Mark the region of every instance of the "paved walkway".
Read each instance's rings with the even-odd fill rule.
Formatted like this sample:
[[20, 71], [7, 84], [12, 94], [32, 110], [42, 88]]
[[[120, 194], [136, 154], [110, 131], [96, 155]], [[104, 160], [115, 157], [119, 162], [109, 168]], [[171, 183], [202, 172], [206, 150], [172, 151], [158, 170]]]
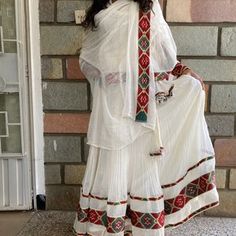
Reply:
[[[12, 212], [0, 213], [0, 235], [7, 236], [74, 236], [71, 229], [75, 216], [75, 212], [67, 211], [36, 211], [32, 212]], [[236, 218], [227, 218], [205, 217], [201, 217], [197, 216], [188, 222], [187, 222], [175, 229], [170, 230], [166, 231], [166, 236], [236, 236]]]

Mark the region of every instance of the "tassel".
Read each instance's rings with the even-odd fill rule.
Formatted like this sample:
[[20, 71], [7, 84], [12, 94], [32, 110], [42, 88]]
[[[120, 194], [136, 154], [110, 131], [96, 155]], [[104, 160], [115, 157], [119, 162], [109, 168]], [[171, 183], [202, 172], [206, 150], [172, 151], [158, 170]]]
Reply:
[[155, 140], [157, 147], [160, 150], [154, 151], [149, 153], [149, 155], [153, 157], [153, 156], [156, 157], [162, 157], [164, 152], [164, 148], [162, 142], [161, 135], [160, 126], [158, 121], [158, 117], [156, 117], [157, 121], [156, 126], [157, 124], [155, 131], [154, 129], [155, 135], [155, 139], [157, 140]]

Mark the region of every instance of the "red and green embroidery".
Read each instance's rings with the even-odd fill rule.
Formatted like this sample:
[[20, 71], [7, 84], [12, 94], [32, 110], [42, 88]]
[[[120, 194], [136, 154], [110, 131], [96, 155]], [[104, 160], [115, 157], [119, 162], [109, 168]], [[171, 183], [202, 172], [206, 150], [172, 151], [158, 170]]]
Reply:
[[[116, 233], [124, 231], [125, 226], [125, 222], [127, 218], [131, 219], [131, 222], [134, 226], [145, 229], [158, 229], [164, 227], [165, 220], [165, 215], [172, 214], [184, 208], [187, 203], [194, 198], [202, 194], [211, 190], [216, 187], [215, 182], [215, 172], [213, 171], [199, 177], [191, 182], [181, 190], [179, 194], [175, 198], [169, 199], [164, 199], [164, 208], [162, 211], [149, 213], [135, 211], [130, 208], [130, 205], [127, 205], [126, 210], [125, 216], [116, 217], [112, 217], [108, 216], [106, 211], [100, 211], [96, 209], [86, 208], [88, 209], [82, 209], [78, 203], [77, 216], [78, 221], [82, 223], [89, 222], [100, 225], [102, 225], [107, 228], [107, 232], [112, 233]], [[178, 223], [179, 224], [183, 223], [194, 215], [208, 208], [218, 204], [218, 202], [215, 202], [198, 210], [190, 215], [184, 220]], [[164, 197], [162, 196], [156, 197], [144, 198], [140, 197], [136, 200], [148, 201], [159, 200]], [[100, 197], [96, 197], [96, 199], [101, 199]], [[168, 227], [172, 225], [165, 226]]]
[[174, 198], [170, 199], [165, 199], [164, 203], [165, 205], [165, 210], [166, 214], [171, 214], [182, 209], [190, 200], [202, 194], [211, 190], [215, 187], [215, 172], [213, 171], [211, 172], [206, 174], [188, 184], [185, 188], [183, 188], [179, 194], [179, 195]]
[[179, 225], [182, 224], [196, 215], [202, 212], [215, 206], [219, 205], [219, 201], [212, 203], [205, 206], [195, 211], [188, 216], [183, 220], [175, 224], [171, 224], [165, 225], [165, 228], [174, 227]]
[[189, 172], [190, 171], [194, 169], [206, 161], [211, 160], [215, 157], [214, 156], [211, 156], [207, 157], [203, 159], [202, 159], [197, 163], [189, 168], [188, 169], [185, 174], [186, 175], [184, 175], [179, 179], [175, 182], [168, 184], [163, 185], [161, 186], [164, 190], [164, 188], [168, 188], [173, 186], [177, 184], [185, 178]]
[[140, 9], [139, 14], [138, 39], [138, 57], [139, 55], [138, 62], [138, 87], [136, 115], [136, 121], [146, 122], [147, 120], [148, 107], [149, 95], [149, 91], [150, 69], [150, 19], [151, 11], [144, 12]]
[[132, 226], [133, 225], [140, 228], [147, 229], [158, 229], [163, 227], [164, 225], [165, 214], [164, 210], [160, 212], [156, 213], [145, 213], [137, 211], [132, 210], [128, 204], [126, 210], [126, 214], [125, 216], [117, 217], [111, 217], [107, 216], [107, 212], [88, 208], [89, 209], [82, 209], [79, 204], [77, 208], [77, 218], [79, 222], [84, 223], [88, 221], [95, 224], [102, 225], [107, 228], [107, 232], [112, 233], [118, 233], [124, 231], [125, 227], [125, 222], [127, 218], [131, 219]]
[[[141, 9], [139, 12], [138, 35], [138, 86], [137, 97], [136, 114], [135, 121], [142, 122], [147, 122], [148, 107], [149, 99], [149, 93], [150, 71], [150, 36], [151, 14], [151, 10], [144, 12]], [[154, 72], [154, 80], [158, 81], [163, 80], [168, 80], [170, 74], [179, 77], [188, 67], [179, 62], [178, 62], [172, 71], [160, 72]], [[154, 95], [158, 98], [158, 101], [162, 100], [164, 95], [164, 98], [173, 95], [169, 93], [168, 95], [162, 94], [158, 94]]]
[[[109, 199], [106, 197], [102, 197], [96, 196], [90, 193], [88, 194], [90, 195], [86, 195], [82, 193], [83, 198], [84, 197], [87, 197], [88, 199], [88, 197], [101, 200], [106, 200], [108, 205], [119, 205], [126, 204], [127, 202], [127, 200], [124, 200], [115, 202], [107, 201]], [[154, 201], [159, 200], [165, 196], [162, 195], [154, 197], [145, 198], [145, 197], [134, 196], [129, 193], [128, 194], [130, 198], [131, 199], [135, 200], [148, 201]], [[81, 189], [83, 192], [82, 188]]]

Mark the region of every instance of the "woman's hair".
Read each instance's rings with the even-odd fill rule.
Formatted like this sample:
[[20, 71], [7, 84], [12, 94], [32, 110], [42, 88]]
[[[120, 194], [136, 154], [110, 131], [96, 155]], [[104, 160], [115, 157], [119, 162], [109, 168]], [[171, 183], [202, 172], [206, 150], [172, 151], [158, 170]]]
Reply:
[[[94, 17], [98, 12], [106, 8], [107, 8], [107, 3], [110, 1], [108, 0], [93, 0], [93, 2], [89, 9], [88, 10], [86, 14], [85, 20], [82, 22], [82, 26], [86, 28], [92, 26], [92, 28], [96, 28]], [[153, 1], [151, 0], [133, 0], [134, 2], [138, 2], [140, 9], [145, 12], [151, 9], [152, 7]], [[120, 0], [115, 0], [118, 1]]]

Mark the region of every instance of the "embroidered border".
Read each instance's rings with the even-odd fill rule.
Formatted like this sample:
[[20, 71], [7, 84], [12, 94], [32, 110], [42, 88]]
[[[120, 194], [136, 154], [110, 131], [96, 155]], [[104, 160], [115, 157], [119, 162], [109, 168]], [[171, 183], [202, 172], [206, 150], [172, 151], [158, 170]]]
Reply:
[[151, 11], [143, 12], [141, 9], [139, 12], [138, 39], [138, 57], [139, 55], [138, 62], [138, 82], [137, 101], [136, 116], [135, 121], [146, 122], [147, 120], [148, 105], [149, 97], [149, 91], [150, 69], [150, 29]]
[[125, 216], [117, 217], [111, 217], [107, 216], [107, 212], [88, 208], [86, 209], [82, 209], [78, 203], [77, 212], [77, 219], [82, 223], [88, 222], [88, 221], [95, 224], [102, 225], [107, 228], [107, 232], [112, 233], [118, 233], [124, 231], [125, 227], [125, 222], [127, 218], [131, 219], [132, 226], [133, 225], [137, 227], [147, 229], [158, 229], [164, 226], [164, 222], [165, 214], [164, 210], [160, 212], [156, 213], [146, 213], [135, 211], [130, 209], [130, 205], [127, 205], [126, 211], [126, 215]]
[[[167, 188], [175, 186], [177, 184], [185, 178], [186, 175], [187, 177], [188, 172], [192, 170], [197, 167], [204, 162], [210, 160], [214, 158], [214, 156], [210, 156], [201, 160], [197, 163], [189, 168], [188, 169], [185, 174], [184, 176], [183, 176], [175, 182], [169, 184], [161, 185], [162, 188]], [[134, 199], [144, 201], [154, 201], [159, 200], [164, 197], [163, 195], [155, 197], [151, 197], [147, 198], [136, 196], [131, 195], [129, 191], [128, 195], [130, 196], [130, 199]], [[95, 199], [107, 201], [109, 199], [106, 197], [102, 197], [94, 195], [90, 193], [87, 195], [86, 196], [83, 192], [81, 196], [89, 198], [87, 197], [95, 198]], [[127, 200], [123, 200], [118, 202], [114, 202], [108, 201], [107, 204], [110, 205], [115, 205], [126, 204], [127, 202]], [[81, 191], [83, 187], [82, 185], [81, 189]]]
[[[168, 188], [174, 186], [184, 179], [190, 171], [197, 167], [201, 164], [205, 162], [206, 161], [211, 160], [215, 157], [214, 156], [210, 156], [200, 160], [199, 162], [187, 169], [186, 173], [179, 179], [175, 182], [169, 184], [161, 185], [162, 188]], [[145, 201], [151, 201], [158, 200], [164, 197], [163, 196], [163, 195], [155, 197], [151, 197], [147, 198], [135, 196], [130, 195], [130, 191], [128, 194], [132, 200], [133, 199]], [[90, 193], [87, 195], [86, 195], [82, 193], [82, 196], [85, 197], [89, 197], [100, 200], [108, 200], [108, 198], [106, 197], [102, 197], [94, 195]], [[112, 202], [108, 201], [107, 204], [112, 205], [116, 205], [123, 204], [127, 203], [127, 200], [122, 200], [124, 201], [116, 202]], [[82, 185], [81, 189], [81, 191], [83, 187]]]
[[188, 184], [187, 186], [183, 188], [179, 194], [179, 195], [174, 198], [170, 199], [165, 199], [164, 202], [164, 206], [166, 214], [171, 214], [176, 212], [182, 209], [189, 201], [198, 196], [213, 189], [215, 186], [216, 188], [215, 181], [215, 172], [213, 171], [209, 173], [201, 176], [201, 177], [196, 179]]
[[[136, 114], [135, 121], [142, 122], [147, 122], [148, 105], [149, 99], [149, 92], [150, 70], [150, 37], [151, 29], [150, 31], [151, 19], [151, 10], [144, 12], [141, 9], [139, 12], [138, 35], [138, 84], [137, 95]], [[169, 80], [169, 75], [171, 74], [178, 77], [187, 69], [191, 69], [178, 61], [172, 71], [160, 72], [154, 72], [154, 81], [165, 80]]]
[[[215, 182], [215, 173], [216, 172], [212, 171], [197, 178], [184, 187], [176, 197], [171, 199], [164, 199], [164, 207], [163, 211], [155, 213], [146, 213], [134, 211], [130, 208], [130, 205], [127, 205], [126, 212], [126, 216], [116, 217], [117, 218], [107, 216], [107, 212], [89, 208], [85, 209], [82, 209], [79, 203], [77, 209], [77, 220], [83, 223], [88, 222], [105, 226], [107, 228], [107, 232], [114, 233], [120, 232], [124, 231], [125, 224], [125, 220], [130, 217], [132, 225], [140, 228], [149, 229], [158, 229], [164, 226], [164, 222], [165, 216], [176, 212], [184, 208], [187, 203], [194, 198], [202, 194], [211, 190], [216, 187]], [[198, 213], [203, 210], [207, 209], [207, 206], [206, 206], [188, 216], [185, 221], [194, 215]]]
[[175, 224], [171, 224], [165, 225], [165, 228], [174, 227], [182, 224], [188, 220], [192, 218], [196, 215], [200, 214], [202, 212], [215, 206], [219, 205], [219, 201], [216, 201], [216, 202], [209, 204], [197, 210], [191, 214], [183, 220]]
[[[174, 227], [175, 227], [184, 223], [192, 218], [197, 215], [208, 209], [212, 208], [219, 205], [219, 201], [216, 201], [216, 202], [209, 204], [197, 210], [188, 216], [183, 220], [175, 224], [172, 224], [164, 225], [165, 228]], [[86, 233], [87, 234], [81, 233], [77, 233], [74, 229], [74, 227], [72, 230], [74, 234], [74, 235], [79, 236], [90, 236]], [[128, 230], [126, 231], [124, 232], [126, 233], [132, 233], [132, 230]]]
[[197, 167], [204, 162], [210, 160], [214, 158], [214, 156], [210, 156], [208, 157], [207, 157], [201, 160], [197, 163], [191, 167], [187, 170], [184, 176], [183, 176], [175, 182], [174, 183], [166, 184], [161, 186], [162, 188], [166, 188], [171, 187], [177, 184], [181, 181], [187, 176], [188, 172], [192, 170]]
[[165, 80], [169, 80], [170, 73], [171, 75], [172, 73], [172, 75], [177, 77], [177, 78], [182, 75], [185, 70], [187, 70], [192, 69], [183, 64], [179, 62], [178, 61], [172, 71], [160, 72], [154, 72], [154, 78], [156, 81]]
[[[130, 196], [130, 199], [145, 201], [154, 201], [159, 200], [165, 196], [161, 195], [156, 197], [149, 197], [149, 198], [134, 196], [130, 195], [130, 193], [126, 194]], [[108, 198], [106, 197], [101, 197], [94, 195], [90, 193], [87, 195], [86, 195], [82, 193], [83, 198], [84, 197], [87, 197], [88, 199], [88, 197], [100, 200], [108, 200]], [[107, 204], [110, 205], [117, 205], [126, 204], [127, 202], [127, 200], [121, 200], [123, 201], [115, 202], [107, 201]], [[82, 191], [82, 186], [81, 189]]]

